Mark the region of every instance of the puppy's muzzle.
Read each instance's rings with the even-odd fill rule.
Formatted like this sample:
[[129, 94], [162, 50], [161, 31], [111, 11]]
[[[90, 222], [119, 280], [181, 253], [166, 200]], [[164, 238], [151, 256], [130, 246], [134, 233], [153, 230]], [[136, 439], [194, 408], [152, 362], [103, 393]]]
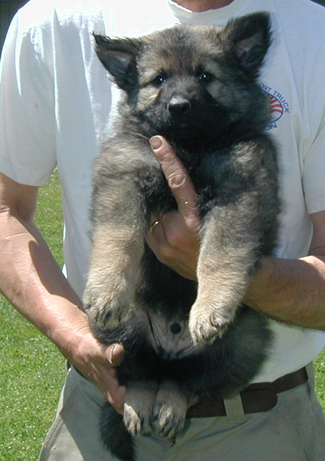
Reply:
[[187, 99], [183, 97], [179, 96], [174, 96], [169, 102], [167, 108], [168, 106], [168, 110], [173, 117], [180, 117], [187, 113], [191, 108], [191, 102]]

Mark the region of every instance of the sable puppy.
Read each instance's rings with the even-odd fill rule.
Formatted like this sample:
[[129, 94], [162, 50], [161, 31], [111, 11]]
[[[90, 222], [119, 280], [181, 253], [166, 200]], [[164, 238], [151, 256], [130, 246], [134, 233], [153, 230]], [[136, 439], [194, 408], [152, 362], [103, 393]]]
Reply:
[[[123, 342], [127, 352], [124, 364], [117, 369], [119, 381], [128, 387], [123, 419], [108, 403], [103, 409], [102, 437], [105, 444], [120, 460], [131, 461], [135, 459], [131, 435], [153, 431], [172, 440], [183, 427], [189, 402], [208, 394], [224, 397], [244, 388], [258, 371], [266, 356], [272, 338], [265, 317], [243, 305], [242, 301], [251, 276], [257, 269], [262, 255], [270, 255], [275, 245], [279, 208], [277, 153], [274, 146], [263, 130], [269, 119], [269, 101], [256, 81], [270, 42], [270, 21], [267, 13], [256, 13], [229, 22], [224, 28], [213, 26], [177, 26], [137, 39], [116, 39], [95, 35], [98, 57], [126, 96], [120, 105], [115, 136], [109, 139], [95, 163], [92, 217], [93, 225], [93, 245], [89, 276], [84, 297], [84, 302], [96, 335], [104, 343]], [[177, 206], [149, 144], [150, 136], [163, 135], [173, 146], [185, 166], [197, 192], [199, 213], [202, 220], [201, 236], [202, 240], [198, 263], [198, 283], [185, 279], [158, 261], [145, 243], [150, 213], [166, 213]]]

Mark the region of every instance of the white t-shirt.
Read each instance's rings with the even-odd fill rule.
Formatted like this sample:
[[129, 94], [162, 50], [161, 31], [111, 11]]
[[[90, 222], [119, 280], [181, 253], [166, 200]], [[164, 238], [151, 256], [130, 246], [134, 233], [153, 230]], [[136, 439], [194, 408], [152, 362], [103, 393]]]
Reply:
[[[260, 78], [261, 84], [271, 98], [272, 120], [268, 129], [279, 145], [281, 154], [281, 179], [284, 208], [281, 218], [281, 230], [277, 252], [278, 257], [296, 258], [307, 254], [312, 234], [312, 226], [309, 213], [325, 210], [325, 84], [324, 73], [325, 51], [325, 10], [308, 0], [235, 0], [227, 7], [200, 13], [193, 13], [168, 0], [137, 0], [125, 3], [120, 0], [32, 0], [15, 16], [3, 50], [2, 79], [0, 98], [0, 170], [15, 181], [35, 186], [44, 185], [57, 165], [63, 190], [63, 203], [65, 219], [64, 248], [67, 278], [81, 297], [87, 273], [89, 248], [91, 176], [92, 161], [99, 151], [102, 140], [110, 131], [110, 121], [114, 114], [119, 93], [109, 80], [106, 72], [95, 55], [92, 32], [115, 36], [138, 36], [179, 23], [205, 23], [223, 25], [230, 18], [261, 10], [270, 12], [272, 21], [273, 42]], [[289, 327], [272, 322], [275, 338], [270, 357], [256, 381], [271, 381], [308, 363], [322, 350], [325, 344], [324, 333]]]

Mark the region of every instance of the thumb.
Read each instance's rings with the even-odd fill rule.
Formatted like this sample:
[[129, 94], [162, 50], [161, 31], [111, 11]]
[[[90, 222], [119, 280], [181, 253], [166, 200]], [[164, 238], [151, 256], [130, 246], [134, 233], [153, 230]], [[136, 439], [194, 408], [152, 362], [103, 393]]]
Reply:
[[111, 366], [116, 367], [122, 364], [125, 358], [125, 351], [124, 347], [120, 344], [116, 343], [108, 347], [107, 352], [108, 362], [109, 362]]

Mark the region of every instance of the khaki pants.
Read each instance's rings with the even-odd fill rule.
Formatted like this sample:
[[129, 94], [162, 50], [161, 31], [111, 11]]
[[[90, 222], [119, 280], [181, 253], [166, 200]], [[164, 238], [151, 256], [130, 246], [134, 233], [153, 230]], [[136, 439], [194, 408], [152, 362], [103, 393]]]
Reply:
[[[325, 424], [321, 409], [314, 394], [312, 376], [307, 383], [289, 391], [280, 394], [278, 404], [269, 412], [247, 415], [243, 415], [241, 405], [234, 400], [229, 407], [232, 412], [226, 417], [201, 418], [188, 420], [183, 432], [179, 435], [174, 446], [170, 447], [168, 442], [158, 437], [135, 437], [137, 452], [137, 461], [252, 461], [325, 461]], [[44, 444], [39, 461], [117, 461], [100, 444], [98, 429], [98, 422], [100, 407], [104, 400], [102, 394], [91, 384], [78, 374], [75, 370], [70, 369], [61, 398], [57, 418], [52, 427]]]

